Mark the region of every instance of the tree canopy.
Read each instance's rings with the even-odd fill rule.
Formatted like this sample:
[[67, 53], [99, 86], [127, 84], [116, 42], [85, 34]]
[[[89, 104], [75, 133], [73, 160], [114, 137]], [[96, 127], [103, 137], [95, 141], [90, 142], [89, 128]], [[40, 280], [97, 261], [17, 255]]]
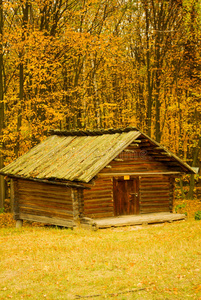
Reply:
[[0, 168], [7, 164], [45, 138], [49, 129], [109, 128], [116, 127], [135, 126], [166, 146], [184, 159], [196, 166], [201, 142], [201, 79], [200, 75], [201, 67], [201, 8], [198, 0], [140, 0], [26, 0], [0, 0], [0, 158]]

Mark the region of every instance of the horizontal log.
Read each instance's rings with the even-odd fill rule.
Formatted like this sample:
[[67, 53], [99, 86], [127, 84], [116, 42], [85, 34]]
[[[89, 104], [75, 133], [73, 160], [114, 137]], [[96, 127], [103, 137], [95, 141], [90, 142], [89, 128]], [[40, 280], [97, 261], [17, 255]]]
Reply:
[[140, 146], [143, 147], [147, 146], [150, 147], [152, 145], [148, 142], [141, 141], [141, 142]]
[[53, 201], [44, 200], [38, 199], [27, 199], [21, 198], [20, 197], [19, 204], [25, 203], [23, 204], [28, 204], [36, 206], [53, 207], [57, 208], [64, 207], [62, 208], [67, 207], [71, 207], [73, 206], [72, 202], [70, 203], [64, 203]]
[[155, 185], [159, 185], [166, 184], [166, 185], [170, 184], [170, 182], [169, 178], [165, 177], [160, 177], [162, 178], [158, 177], [159, 178], [152, 177], [151, 179], [151, 177], [144, 179], [141, 177], [140, 179], [140, 183], [142, 186], [153, 185], [151, 184]]
[[91, 213], [89, 214], [104, 213], [109, 211], [113, 211], [113, 206], [111, 207], [100, 207], [88, 209], [84, 209], [84, 213], [87, 214]]
[[65, 197], [67, 196], [63, 194], [58, 195], [54, 195], [50, 193], [51, 194], [45, 193], [41, 193], [35, 192], [31, 193], [27, 192], [20, 192], [18, 193], [19, 197], [19, 198], [23, 198], [36, 199], [45, 199], [43, 200], [48, 199], [46, 200], [50, 199], [50, 202], [52, 199], [52, 201], [56, 200], [61, 201], [72, 202], [72, 200], [71, 196]]
[[111, 180], [111, 178], [97, 178], [93, 180], [95, 181], [93, 182], [97, 183], [102, 184], [100, 183], [110, 182]]
[[145, 166], [150, 168], [153, 167], [157, 167], [163, 169], [163, 168], [166, 169], [168, 168], [161, 163], [162, 162], [154, 161], [152, 157], [146, 156], [143, 158], [144, 157], [139, 157], [134, 155], [133, 159], [130, 158], [132, 158], [131, 155], [125, 155], [124, 160], [125, 161], [121, 163], [114, 161], [111, 162], [111, 166], [117, 168], [117, 167], [121, 168], [121, 167], [125, 169], [127, 167], [132, 167], [132, 166], [136, 168], [140, 166]]
[[142, 161], [140, 160], [136, 160], [132, 161], [128, 158], [127, 162], [125, 157], [124, 161], [125, 160], [124, 164], [122, 163], [121, 165], [114, 162], [111, 163], [112, 170], [106, 170], [109, 171], [118, 170], [118, 169], [122, 170], [126, 172], [128, 170], [132, 169], [136, 171], [141, 169], [145, 169], [149, 170], [153, 172], [154, 170], [167, 171], [168, 171], [168, 167], [159, 162], [149, 162], [146, 160]]
[[[97, 187], [97, 186], [99, 187], [108, 186], [112, 185], [113, 181], [112, 178], [97, 178], [99, 179], [96, 181], [94, 181], [94, 184], [90, 186], [91, 189]], [[100, 179], [105, 179], [107, 180], [99, 181], [99, 180]], [[85, 192], [87, 192], [87, 190], [82, 191]]]
[[158, 203], [164, 202], [168, 202], [172, 201], [168, 198], [170, 197], [165, 197], [163, 198], [157, 198], [159, 199], [152, 198], [154, 199], [148, 198], [142, 199], [141, 198], [140, 203], [148, 203], [153, 202], [153, 203], [157, 202]]
[[[151, 214], [156, 212], [152, 211], [143, 211], [145, 212], [140, 212], [141, 215], [147, 214]], [[170, 210], [158, 210], [156, 213], [170, 213]], [[160, 221], [163, 222], [167, 222], [165, 221]], [[156, 222], [152, 222], [150, 223], [154, 223]], [[159, 223], [161, 222], [157, 222], [155, 223]]]
[[170, 199], [169, 195], [163, 196], [149, 195], [143, 196], [143, 198], [141, 194], [141, 199], [142, 203], [143, 201], [147, 201], [162, 200], [166, 200]]
[[19, 218], [23, 220], [33, 221], [34, 222], [38, 222], [42, 223], [55, 225], [67, 227], [75, 227], [76, 225], [76, 223], [72, 220], [65, 220], [60, 218], [40, 216], [32, 215], [33, 214], [20, 213]]
[[149, 184], [141, 185], [141, 183], [139, 189], [142, 190], [147, 191], [145, 190], [153, 189], [157, 191], [157, 190], [161, 190], [163, 188], [165, 190], [171, 190], [169, 183], [161, 184], [152, 183], [154, 184], [152, 185], [153, 184]]
[[73, 209], [73, 205], [71, 204], [72, 205], [67, 205], [58, 203], [40, 202], [42, 201], [38, 202], [40, 201], [35, 202], [31, 201], [25, 201], [21, 199], [19, 202], [19, 206], [21, 206], [25, 205], [34, 207], [49, 208], [56, 210], [58, 210], [59, 209], [72, 211]]
[[165, 158], [167, 157], [156, 155], [158, 156], [155, 155], [153, 156], [157, 161], [162, 162], [170, 162], [171, 160], [171, 158]]
[[[142, 141], [140, 139], [136, 139], [133, 143], [137, 143], [141, 144]], [[130, 145], [132, 145], [131, 143]]]
[[94, 213], [90, 214], [87, 214], [85, 215], [93, 219], [105, 218], [109, 217], [113, 217], [114, 215], [114, 213], [112, 212], [108, 212], [106, 213], [100, 213], [92, 214]]
[[95, 194], [88, 195], [84, 195], [83, 199], [85, 200], [83, 201], [90, 200], [109, 198], [112, 199], [113, 195], [112, 191], [111, 193], [107, 193], [99, 195], [95, 193]]
[[60, 218], [72, 220], [73, 219], [73, 215], [64, 214], [55, 212], [49, 212], [41, 210], [36, 210], [25, 208], [20, 208], [20, 213], [24, 213], [31, 214], [39, 216], [44, 216], [53, 217], [51, 218], [56, 217], [60, 217]]
[[113, 209], [113, 203], [106, 203], [108, 204], [104, 203], [102, 204], [98, 203], [100, 204], [90, 204], [92, 205], [86, 204], [84, 207], [85, 211], [88, 211], [93, 209], [95, 210], [100, 208], [102, 210], [106, 208], [110, 208], [109, 207]]
[[9, 177], [14, 179], [15, 180], [22, 182], [29, 182], [37, 184], [43, 184], [49, 186], [58, 186], [70, 188], [81, 188], [81, 189], [85, 188], [85, 186], [81, 184], [72, 182], [52, 181], [42, 179], [32, 178], [27, 178], [16, 175], [9, 175]]
[[98, 197], [90, 197], [84, 198], [84, 203], [88, 202], [89, 200], [89, 202], [94, 201], [100, 202], [105, 201], [111, 201], [113, 200], [113, 196], [109, 195], [104, 195], [101, 197], [96, 198]]
[[109, 197], [110, 198], [112, 194], [113, 196], [113, 190], [110, 191], [105, 193], [101, 193], [101, 194], [97, 192], [94, 192], [90, 194], [84, 194], [83, 197], [84, 201], [86, 199], [91, 199], [95, 197], [96, 199], [96, 197], [99, 198]]
[[151, 180], [155, 181], [159, 180], [157, 181], [168, 181], [169, 183], [169, 177], [165, 176], [162, 174], [158, 173], [157, 176], [147, 177], [146, 175], [146, 177], [142, 175], [141, 180], [141, 182], [150, 182]]
[[112, 217], [113, 218], [100, 219], [96, 219], [94, 220], [97, 226], [97, 228], [105, 228], [123, 226], [135, 225], [148, 224], [157, 223], [170, 222], [178, 220], [182, 220], [185, 219], [185, 215], [181, 214], [172, 214], [168, 211], [169, 212], [164, 212], [157, 214], [151, 214], [153, 213], [131, 216], [120, 216], [116, 218]]
[[123, 152], [130, 153], [135, 153], [135, 150], [128, 149], [124, 149]]
[[168, 190], [166, 191], [161, 192], [159, 191], [144, 191], [140, 190], [139, 192], [142, 197], [147, 198], [153, 198], [155, 197], [160, 198], [164, 198], [164, 197], [168, 198], [170, 196], [170, 192]]
[[106, 191], [108, 192], [104, 192], [104, 190], [100, 192], [101, 191], [93, 191], [90, 193], [83, 194], [83, 199], [85, 199], [90, 198], [90, 199], [94, 197], [103, 198], [104, 196], [108, 197], [112, 197], [111, 196], [113, 193], [113, 188], [108, 190]]
[[166, 189], [162, 190], [145, 190], [147, 191], [140, 190], [142, 196], [143, 195], [148, 195], [146, 194], [151, 195], [149, 194], [153, 195], [155, 194], [158, 195], [169, 195], [169, 190], [164, 190]]
[[143, 202], [154, 201], [170, 201], [170, 197], [169, 196], [165, 196], [161, 197], [149, 196], [151, 197], [146, 197], [142, 198], [142, 196], [140, 201], [143, 203]]
[[60, 213], [71, 216], [72, 214], [73, 216], [73, 210], [68, 210], [60, 209], [56, 208], [58, 209], [47, 207], [42, 207], [30, 205], [23, 204], [19, 204], [19, 208], [20, 210], [23, 209], [29, 209], [35, 211], [41, 211], [51, 213]]
[[58, 199], [46, 197], [41, 197], [43, 196], [39, 197], [40, 196], [34, 197], [33, 195], [25, 194], [20, 194], [20, 200], [26, 201], [30, 201], [34, 203], [41, 202], [54, 203], [70, 205], [72, 204], [72, 199], [65, 200], [63, 199]]
[[[163, 168], [163, 164], [159, 162], [151, 160], [151, 157], [149, 162], [148, 158], [143, 160], [141, 159], [143, 158], [138, 159], [138, 157], [137, 157], [132, 160], [129, 159], [129, 157], [127, 161], [126, 158], [125, 158], [123, 163], [117, 163], [116, 161], [112, 161], [111, 164], [112, 167], [116, 167], [123, 168], [135, 166], [133, 167], [137, 168], [137, 167], [142, 165], [145, 166], [149, 166], [150, 168], [154, 166], [162, 168], [160, 167], [162, 166]], [[166, 170], [166, 167], [165, 168]]]
[[116, 158], [112, 161], [114, 161], [121, 162], [119, 161], [123, 162], [124, 160], [120, 158]]
[[163, 208], [159, 208], [155, 209], [157, 208], [146, 209], [140, 210], [140, 214], [146, 214], [153, 213], [166, 212], [170, 212], [170, 209], [169, 208], [165, 208], [161, 207]]
[[[107, 175], [116, 176], [132, 175], [137, 176], [141, 176], [145, 174], [148, 175], [148, 174], [152, 175], [152, 171], [157, 172], [156, 168], [155, 170], [144, 169], [140, 168], [141, 169], [135, 169], [135, 172], [133, 172], [134, 168], [132, 167], [131, 169], [127, 168], [124, 170], [121, 168], [114, 170], [116, 169], [112, 169], [112, 173], [111, 173], [105, 169], [104, 168], [102, 173], [101, 171], [99, 174], [100, 177], [103, 174]], [[164, 171], [165, 173], [165, 170]]]
[[113, 198], [111, 197], [105, 197], [101, 198], [95, 199], [86, 198], [84, 202], [84, 206], [85, 205], [88, 203], [100, 203], [98, 202], [105, 203], [112, 202], [113, 200]]
[[31, 199], [25, 198], [20, 198], [20, 203], [29, 203], [35, 205], [41, 205], [39, 204], [47, 206], [64, 207], [68, 207], [66, 206], [72, 207], [73, 203], [72, 205], [72, 200], [70, 201], [61, 201], [53, 199], [39, 199], [33, 198], [35, 199], [29, 198]]
[[68, 197], [69, 195], [69, 198], [71, 194], [71, 190], [67, 189], [69, 190], [63, 190], [57, 189], [53, 190], [49, 189], [42, 189], [35, 187], [28, 188], [24, 187], [19, 187], [18, 190], [20, 192], [33, 193], [37, 193], [50, 194], [55, 196], [60, 195], [64, 195]]
[[144, 207], [142, 208], [147, 207], [165, 207], [163, 206], [169, 207], [169, 201], [166, 202], [162, 203], [164, 202], [156, 203], [151, 202], [149, 203], [142, 203], [140, 204], [141, 208]]
[[101, 183], [99, 184], [106, 182], [107, 181], [108, 182], [112, 179], [108, 178], [100, 178], [94, 177], [96, 178], [91, 181], [94, 183]]
[[101, 173], [101, 171], [98, 175], [98, 177], [103, 177], [108, 176], [106, 177], [111, 176], [111, 177], [118, 176], [123, 176], [127, 175], [134, 176], [145, 176], [146, 174], [146, 178], [148, 176], [150, 176], [150, 178], [153, 178], [153, 174], [154, 176], [169, 175], [176, 175], [181, 174], [181, 172], [175, 171], [167, 171], [155, 172], [149, 171], [151, 172], [135, 172], [131, 171], [133, 172], [121, 172], [117, 173], [119, 172], [114, 173], [116, 172], [108, 173]]
[[84, 204], [87, 200], [88, 201], [94, 200], [101, 201], [105, 199], [108, 199], [112, 200], [113, 198], [113, 194], [104, 194], [100, 195], [88, 195], [88, 197], [84, 197]]
[[140, 199], [141, 203], [158, 201], [170, 201], [170, 197], [168, 196], [164, 197], [154, 197], [150, 198], [152, 197], [146, 197]]
[[91, 189], [90, 192], [84, 193], [84, 195], [100, 194], [107, 193], [111, 193], [113, 190], [113, 186], [109, 187], [111, 188], [104, 189], [104, 188]]
[[107, 183], [103, 185], [97, 185], [97, 184], [94, 186], [90, 188], [92, 189], [88, 190], [85, 190], [84, 193], [85, 194], [89, 193], [94, 190], [97, 191], [95, 190], [100, 190], [105, 189], [105, 190], [114, 188], [113, 187], [113, 182], [109, 184]]
[[168, 186], [166, 187], [164, 186], [154, 187], [148, 186], [150, 187], [145, 188], [147, 187], [140, 187], [139, 190], [144, 193], [148, 193], [149, 191], [153, 192], [160, 193], [164, 191], [165, 192], [170, 192], [171, 190]]
[[54, 184], [45, 183], [41, 183], [32, 181], [22, 180], [18, 180], [18, 184], [19, 186], [28, 187], [32, 187], [30, 188], [36, 187], [42, 189], [48, 189], [53, 190], [58, 189], [69, 190], [73, 187], [65, 186], [67, 185], [62, 185], [62, 183], [58, 185], [53, 183]]
[[153, 187], [149, 186], [143, 187], [141, 186], [140, 190], [145, 192], [146, 191], [157, 191], [155, 192], [163, 190], [168, 191], [169, 191], [169, 186], [166, 186], [162, 185], [160, 186], [151, 186]]

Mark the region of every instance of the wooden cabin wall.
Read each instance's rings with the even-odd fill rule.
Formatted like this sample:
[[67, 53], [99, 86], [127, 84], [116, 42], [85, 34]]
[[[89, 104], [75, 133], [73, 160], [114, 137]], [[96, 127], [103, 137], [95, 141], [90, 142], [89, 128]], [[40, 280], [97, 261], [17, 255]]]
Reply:
[[165, 172], [170, 171], [167, 165], [154, 159], [154, 157], [148, 155], [146, 151], [143, 151], [139, 149], [132, 150], [132, 147], [127, 147], [127, 149], [118, 155], [118, 157], [113, 160], [109, 165], [100, 171], [100, 174], [104, 173], [108, 174], [108, 173], [112, 174], [121, 173], [130, 173], [134, 172], [138, 173], [149, 172], [151, 173], [156, 172]]
[[168, 176], [157, 176], [153, 177], [140, 177], [139, 179], [139, 183], [140, 205], [140, 213], [143, 214], [147, 213], [168, 212], [172, 212], [173, 204], [173, 197], [174, 179]]
[[114, 216], [113, 194], [113, 178], [99, 178], [95, 180], [94, 186], [89, 187], [92, 189], [83, 191], [84, 207], [84, 214], [86, 217], [93, 218], [99, 218], [110, 217]]
[[[163, 212], [172, 212], [173, 206], [173, 200], [174, 180], [171, 176], [163, 175], [157, 175], [153, 176], [139, 176], [139, 199], [140, 214], [152, 213]], [[114, 216], [113, 188], [113, 177], [101, 177], [96, 180], [94, 186], [92, 186], [90, 190], [83, 190], [84, 196], [84, 216], [91, 218], [99, 218], [110, 217]], [[137, 178], [136, 176], [131, 176], [131, 178]]]
[[64, 226], [70, 226], [74, 224], [74, 219], [76, 214], [78, 210], [79, 202], [78, 196], [79, 192], [74, 189], [64, 186], [48, 184], [37, 182], [25, 180], [14, 179], [14, 209], [15, 219], [22, 219]]

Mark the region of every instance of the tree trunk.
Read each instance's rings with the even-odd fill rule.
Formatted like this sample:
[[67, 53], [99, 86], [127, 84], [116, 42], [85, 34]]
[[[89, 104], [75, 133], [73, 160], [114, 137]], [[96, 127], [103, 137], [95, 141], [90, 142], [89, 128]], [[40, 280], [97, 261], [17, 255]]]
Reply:
[[149, 16], [150, 18], [148, 11], [148, 4], [146, 0], [145, 7], [146, 26], [146, 55], [147, 73], [147, 78], [148, 92], [147, 111], [147, 132], [150, 137], [151, 137], [151, 133], [152, 115], [152, 90], [151, 79], [150, 60], [150, 54], [149, 35]]
[[[22, 115], [24, 95], [24, 63], [25, 62], [21, 61], [19, 67], [19, 107], [17, 121], [17, 132], [18, 134], [17, 141], [15, 149], [15, 153], [18, 158], [18, 156], [20, 145], [20, 131], [22, 123]], [[22, 35], [22, 40], [26, 39], [25, 38], [25, 31], [27, 28], [29, 16], [29, 7], [30, 5], [28, 0], [25, 5], [25, 7], [23, 7], [23, 22], [22, 26], [23, 30]], [[23, 60], [23, 50], [19, 55], [20, 60]]]
[[[4, 118], [4, 101], [3, 80], [3, 5], [2, 0], [0, 0], [0, 169], [3, 168], [4, 164], [3, 153], [2, 154], [3, 146], [3, 138]], [[5, 196], [5, 184], [4, 177], [2, 176], [0, 176], [0, 208], [3, 208], [4, 204]]]
[[[199, 139], [197, 147], [196, 147], [194, 152], [193, 159], [192, 167], [196, 167], [199, 154], [201, 147], [201, 137], [200, 135]], [[193, 194], [195, 183], [194, 174], [191, 174], [190, 181], [189, 191], [186, 198], [189, 199], [193, 199]]]

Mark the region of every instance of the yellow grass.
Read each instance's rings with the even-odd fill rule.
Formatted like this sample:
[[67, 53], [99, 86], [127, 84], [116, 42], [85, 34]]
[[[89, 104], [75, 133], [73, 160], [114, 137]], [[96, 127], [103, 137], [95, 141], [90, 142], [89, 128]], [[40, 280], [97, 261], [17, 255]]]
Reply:
[[[95, 232], [78, 229], [74, 230], [40, 227], [25, 227], [21, 229], [5, 228], [0, 229], [0, 299], [112, 299], [197, 299], [201, 299], [201, 221], [190, 220], [186, 222], [147, 226], [130, 227], [102, 230]], [[80, 298], [85, 296], [92, 296], [88, 298]]]

